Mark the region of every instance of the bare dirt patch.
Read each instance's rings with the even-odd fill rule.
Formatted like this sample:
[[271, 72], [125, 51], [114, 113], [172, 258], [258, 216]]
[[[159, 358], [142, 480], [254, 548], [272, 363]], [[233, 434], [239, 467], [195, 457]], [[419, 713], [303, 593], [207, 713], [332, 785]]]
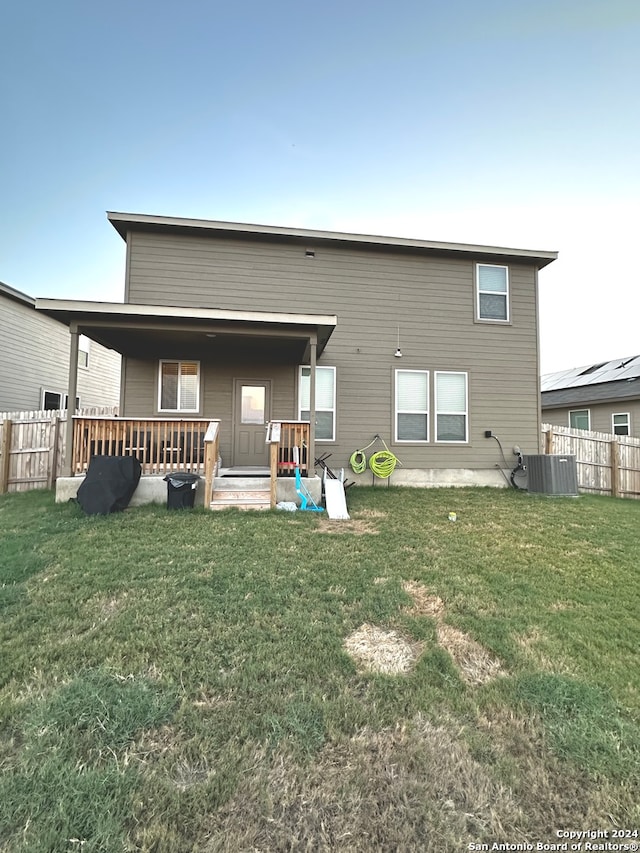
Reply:
[[422, 644], [408, 641], [393, 630], [387, 631], [369, 623], [365, 623], [345, 640], [344, 645], [346, 650], [359, 666], [366, 671], [387, 674], [404, 674], [411, 670], [422, 651]]

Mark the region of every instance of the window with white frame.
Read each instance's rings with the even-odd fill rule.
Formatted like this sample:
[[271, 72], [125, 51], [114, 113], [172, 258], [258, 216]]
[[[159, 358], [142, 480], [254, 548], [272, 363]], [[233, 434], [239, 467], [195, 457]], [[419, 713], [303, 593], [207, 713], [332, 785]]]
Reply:
[[569, 428], [588, 430], [590, 429], [590, 409], [582, 409], [580, 410], [573, 410], [569, 411]]
[[84, 335], [79, 335], [78, 342], [78, 365], [81, 367], [88, 368], [89, 364], [90, 344], [90, 339]]
[[422, 370], [395, 370], [395, 441], [400, 442], [427, 442], [429, 438], [429, 372]]
[[477, 299], [476, 312], [478, 320], [509, 322], [509, 280], [508, 267], [504, 266], [485, 264], [476, 264], [476, 287]]
[[434, 379], [435, 385], [436, 442], [454, 442], [463, 443], [468, 441], [468, 380], [466, 372], [454, 372], [436, 371]]
[[[41, 391], [41, 409], [48, 411], [66, 410], [68, 405], [68, 395], [60, 392], [48, 390], [43, 388]], [[80, 408], [80, 398], [76, 396], [76, 410]]]
[[[316, 366], [315, 407], [316, 411], [315, 434], [316, 441], [335, 441], [336, 387], [336, 367]], [[311, 370], [310, 366], [301, 366], [299, 377], [299, 420], [310, 420], [310, 400]]]
[[159, 367], [158, 400], [158, 411], [163, 412], [176, 412], [195, 413], [199, 411], [200, 382], [200, 365], [198, 361], [161, 360]]
[[617, 413], [612, 415], [612, 430], [613, 434], [618, 435], [626, 436], [630, 435], [630, 413]]

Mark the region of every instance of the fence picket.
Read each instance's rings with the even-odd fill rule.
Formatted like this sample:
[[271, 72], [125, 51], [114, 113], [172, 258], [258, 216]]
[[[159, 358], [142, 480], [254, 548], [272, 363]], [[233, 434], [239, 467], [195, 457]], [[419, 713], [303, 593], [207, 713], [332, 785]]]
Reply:
[[[65, 440], [67, 412], [63, 410], [0, 413], [0, 493], [7, 492], [24, 491], [35, 488], [52, 487], [63, 469], [66, 452]], [[579, 490], [590, 493], [640, 499], [640, 438], [589, 431], [542, 423], [542, 445], [547, 453], [575, 454], [577, 462]], [[118, 415], [115, 407], [92, 407], [80, 410], [79, 414], [89, 417], [105, 416], [112, 417]], [[149, 429], [160, 428], [158, 424], [150, 423]]]
[[[65, 449], [65, 432], [61, 425], [67, 422], [67, 410], [41, 410], [0, 413], [0, 493], [25, 491], [36, 488], [52, 488], [64, 465]], [[117, 407], [88, 407], [79, 411], [88, 416], [116, 416]]]
[[579, 490], [585, 492], [627, 498], [640, 498], [640, 438], [583, 430], [548, 424], [541, 424], [544, 451], [555, 454], [572, 454], [576, 456]]

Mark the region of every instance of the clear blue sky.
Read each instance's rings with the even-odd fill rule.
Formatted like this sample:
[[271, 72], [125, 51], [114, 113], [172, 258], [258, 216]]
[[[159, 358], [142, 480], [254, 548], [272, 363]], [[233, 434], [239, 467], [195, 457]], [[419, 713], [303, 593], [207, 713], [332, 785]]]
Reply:
[[0, 280], [32, 295], [117, 301], [123, 297], [124, 244], [105, 218], [105, 210], [194, 217], [557, 250], [561, 257], [539, 276], [542, 372], [639, 353], [640, 273], [637, 255], [640, 227], [640, 0], [371, 0], [326, 0], [322, 3], [244, 0], [222, 3], [211, 0], [111, 0], [107, 2], [26, 0], [5, 7], [0, 75], [2, 118], [0, 173]]

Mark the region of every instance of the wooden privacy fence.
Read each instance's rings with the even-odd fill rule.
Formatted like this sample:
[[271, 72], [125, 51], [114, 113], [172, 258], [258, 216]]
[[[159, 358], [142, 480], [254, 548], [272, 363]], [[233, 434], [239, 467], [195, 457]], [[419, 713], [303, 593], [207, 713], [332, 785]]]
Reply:
[[[0, 413], [0, 493], [25, 491], [36, 488], [52, 488], [64, 465], [66, 451], [65, 444], [65, 426], [67, 418], [67, 410], [43, 411]], [[100, 414], [112, 416], [116, 413], [116, 407], [82, 409], [83, 414]]]
[[582, 430], [542, 423], [543, 445], [545, 454], [572, 454], [576, 456], [578, 485], [580, 491], [617, 497], [640, 499], [640, 438]]

